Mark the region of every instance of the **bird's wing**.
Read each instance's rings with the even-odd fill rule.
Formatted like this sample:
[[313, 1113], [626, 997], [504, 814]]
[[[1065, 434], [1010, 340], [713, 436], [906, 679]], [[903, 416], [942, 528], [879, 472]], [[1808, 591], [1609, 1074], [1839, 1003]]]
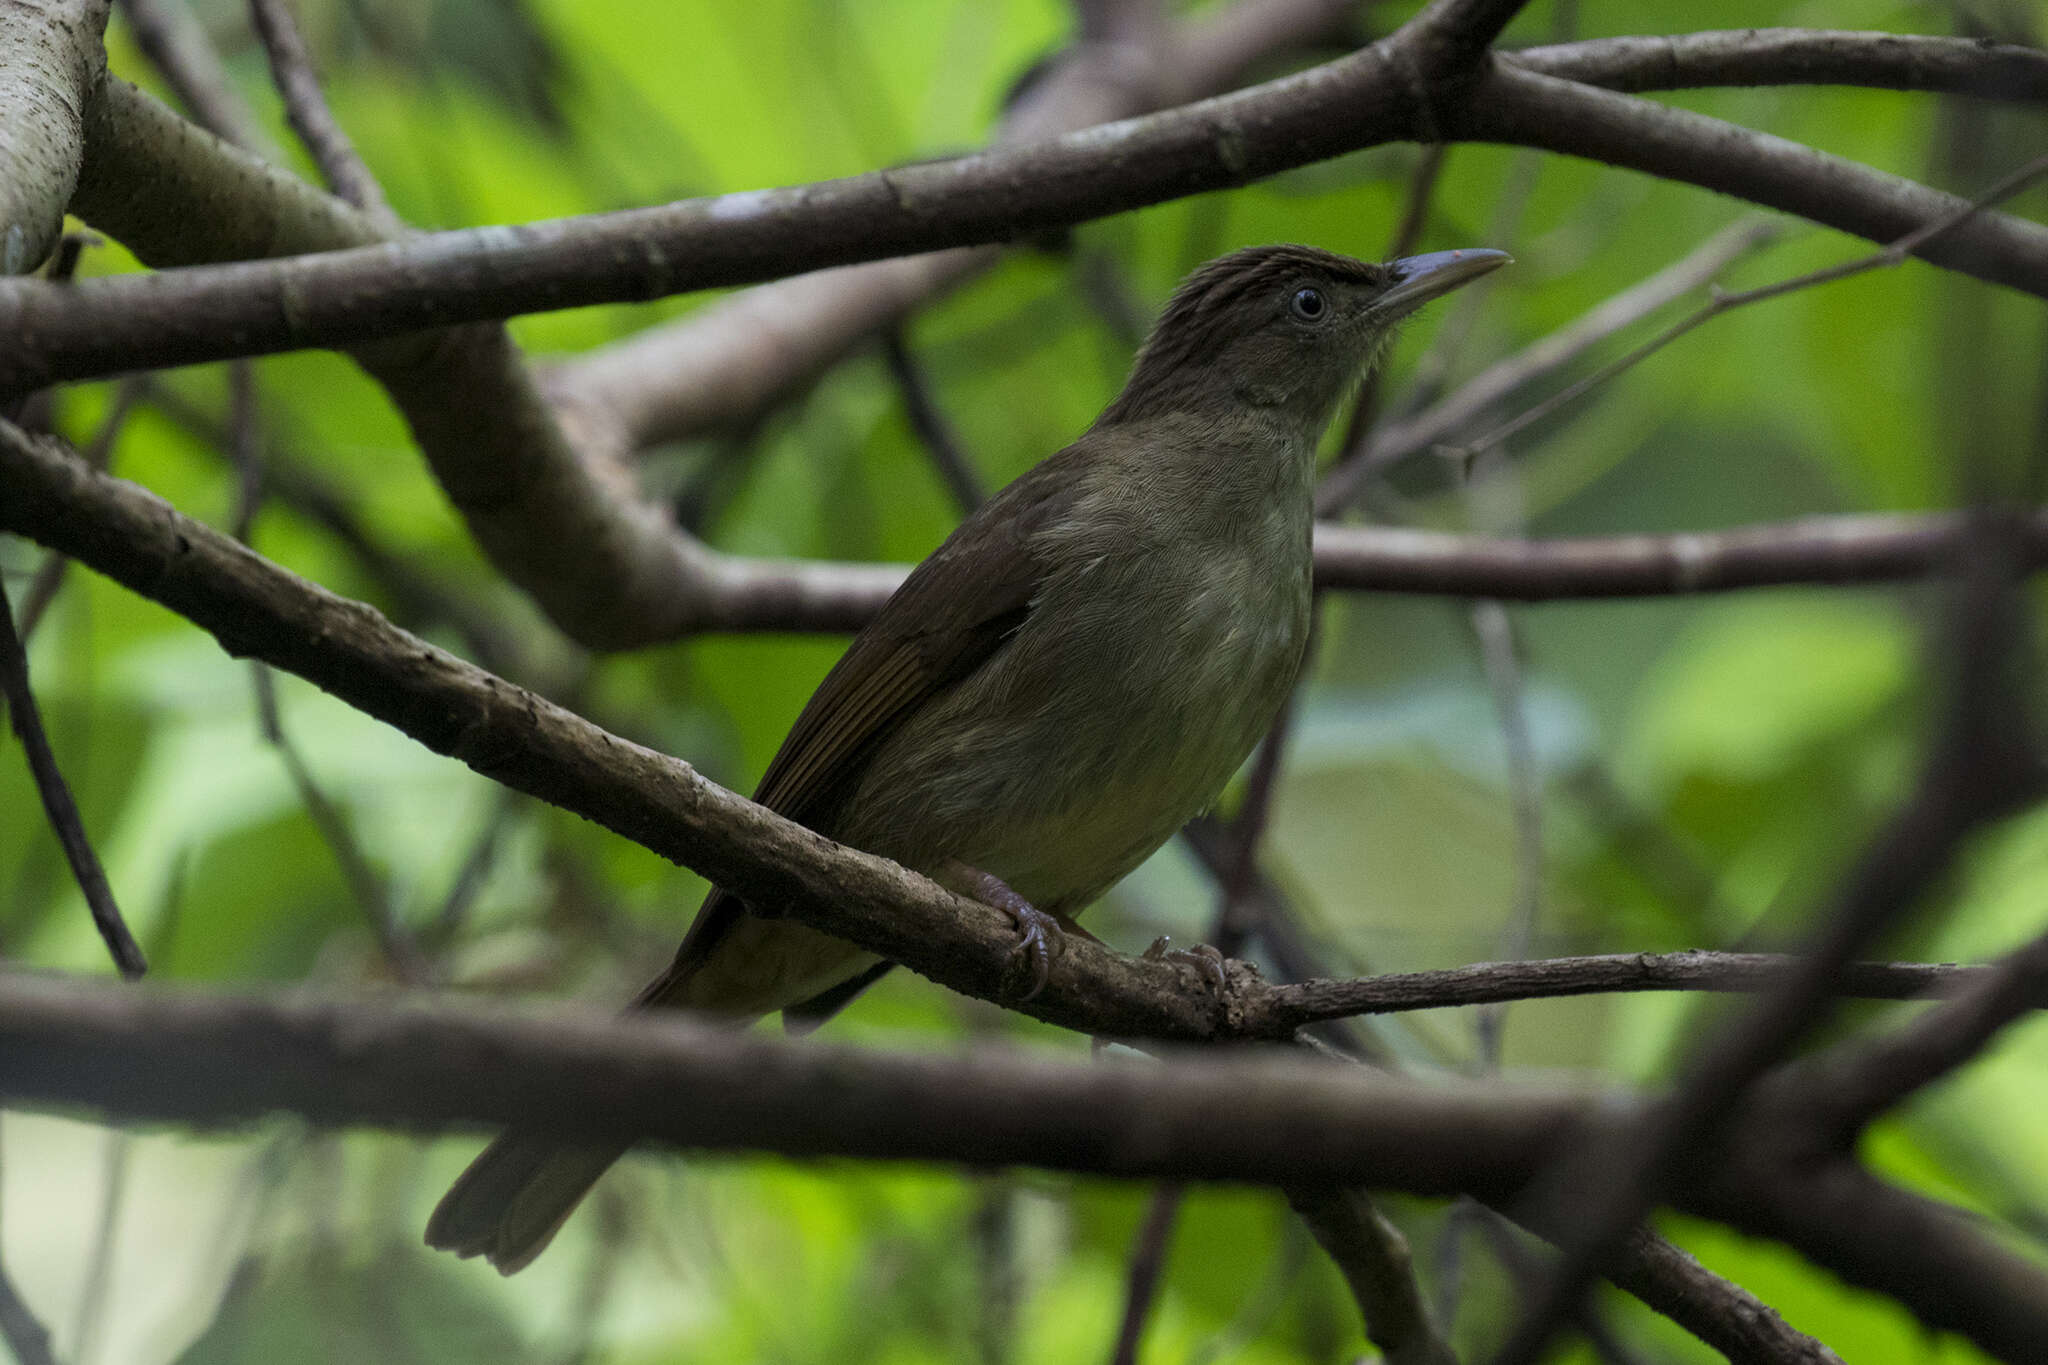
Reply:
[[[771, 809], [830, 835], [836, 805], [847, 796], [873, 749], [923, 703], [984, 664], [1028, 616], [1043, 573], [1033, 536], [1071, 505], [1077, 493], [1076, 465], [1088, 458], [1086, 437], [1028, 472], [976, 512], [907, 578], [819, 685], [766, 771], [754, 799]], [[656, 1005], [668, 999], [695, 965], [699, 964], [745, 908], [737, 898], [716, 889], [709, 895], [669, 971], [645, 990], [636, 1005]]]

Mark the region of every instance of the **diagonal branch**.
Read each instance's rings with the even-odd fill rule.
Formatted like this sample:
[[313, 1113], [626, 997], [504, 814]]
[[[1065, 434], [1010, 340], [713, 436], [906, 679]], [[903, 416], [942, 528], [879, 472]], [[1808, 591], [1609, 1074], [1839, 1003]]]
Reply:
[[386, 236], [403, 230], [377, 182], [334, 115], [320, 87], [304, 38], [287, 0], [250, 0], [251, 18], [266, 53], [274, 81], [284, 101], [288, 119], [332, 192], [366, 214]]

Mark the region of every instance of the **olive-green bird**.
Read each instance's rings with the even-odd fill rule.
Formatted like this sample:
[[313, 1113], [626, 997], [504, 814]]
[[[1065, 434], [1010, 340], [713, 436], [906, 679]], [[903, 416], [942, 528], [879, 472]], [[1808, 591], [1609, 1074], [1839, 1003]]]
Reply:
[[[1197, 268], [1172, 297], [1120, 394], [1081, 438], [1025, 474], [975, 512], [907, 578], [820, 685], [767, 770], [755, 800], [834, 839], [889, 858], [1013, 914], [1039, 981], [1058, 929], [1212, 802], [1273, 720], [1300, 668], [1310, 618], [1312, 495], [1318, 441], [1337, 408], [1380, 355], [1396, 323], [1424, 303], [1507, 262], [1497, 250], [1448, 251], [1373, 265], [1311, 247], [1283, 245], [1244, 249]], [[634, 1003], [749, 1021], [780, 1009], [791, 1022], [828, 1016], [889, 967], [872, 954], [788, 919], [753, 915], [735, 896], [713, 890], [671, 965]], [[508, 1275], [532, 1261], [624, 1146], [574, 1147], [513, 1130], [486, 1149], [440, 1202], [426, 1230], [429, 1245], [487, 1258]]]

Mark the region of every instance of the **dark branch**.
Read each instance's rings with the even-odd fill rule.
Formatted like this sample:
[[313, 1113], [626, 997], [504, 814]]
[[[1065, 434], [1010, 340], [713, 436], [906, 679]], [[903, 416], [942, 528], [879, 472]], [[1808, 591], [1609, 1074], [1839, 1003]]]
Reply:
[[1972, 39], [1813, 29], [1752, 29], [1663, 36], [1622, 37], [1501, 52], [1502, 61], [1547, 75], [1630, 93], [1700, 87], [1805, 84], [1853, 85], [2032, 102], [2048, 101], [2048, 53], [2036, 48]]
[[986, 1046], [965, 1054], [889, 1054], [702, 1025], [683, 1017], [564, 1013], [542, 1017], [495, 1009], [250, 998], [103, 986], [17, 973], [0, 977], [0, 1093], [10, 1101], [222, 1129], [283, 1109], [325, 1124], [369, 1124], [425, 1132], [516, 1126], [572, 1139], [635, 1136], [685, 1148], [1042, 1167], [1125, 1176], [1320, 1185], [1370, 1184], [1436, 1194], [1474, 1187], [1506, 1195], [1533, 1172], [1547, 1146], [1583, 1119], [1582, 1100], [1567, 1093], [1409, 1081], [1284, 1053], [1174, 1056], [1168, 1064], [1089, 1065]]
[[273, 80], [285, 104], [287, 117], [331, 191], [371, 217], [387, 234], [402, 229], [377, 182], [326, 102], [301, 32], [287, 0], [250, 0], [251, 17], [269, 62]]
[[122, 975], [131, 979], [140, 977], [147, 969], [146, 959], [124, 921], [102, 867], [85, 832], [83, 820], [50, 747], [30, 685], [26, 653], [16, 630], [4, 583], [0, 581], [0, 699], [4, 699], [11, 727], [19, 740], [50, 825], [58, 839], [96, 927]]

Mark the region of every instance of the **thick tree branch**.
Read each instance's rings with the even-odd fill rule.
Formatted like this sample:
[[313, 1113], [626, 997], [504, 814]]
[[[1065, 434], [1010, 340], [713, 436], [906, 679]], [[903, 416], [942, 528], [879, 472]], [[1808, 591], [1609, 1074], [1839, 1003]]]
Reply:
[[109, 0], [9, 0], [5, 24], [0, 26], [0, 275], [18, 275], [39, 265], [56, 246], [83, 156], [85, 111], [106, 66], [101, 39], [108, 17]]
[[[62, 379], [305, 347], [349, 345], [414, 329], [594, 303], [645, 299], [857, 261], [995, 241], [1245, 181], [1381, 142], [1426, 137], [1508, 142], [1597, 159], [1728, 193], [1883, 242], [1964, 207], [1964, 201], [1809, 148], [1704, 117], [1495, 62], [1465, 93], [1432, 90], [1426, 106], [1405, 74], [1423, 59], [1412, 25], [1352, 56], [1243, 91], [1041, 142], [825, 182], [519, 226], [469, 229], [291, 259], [95, 281], [62, 292], [32, 281], [0, 281], [0, 391], [29, 389]], [[1984, 214], [1920, 249], [1926, 260], [2048, 297], [2048, 228], [2005, 214]]]
[[0, 976], [0, 1093], [12, 1103], [81, 1106], [116, 1115], [226, 1128], [283, 1108], [324, 1123], [380, 1124], [422, 1131], [518, 1126], [572, 1138], [639, 1136], [681, 1147], [1045, 1167], [1124, 1176], [1391, 1187], [1438, 1195], [1473, 1187], [1506, 1195], [1534, 1172], [1546, 1148], [1585, 1118], [1583, 1098], [1554, 1090], [1411, 1081], [1277, 1051], [1091, 1066], [987, 1046], [966, 1054], [892, 1054], [736, 1032], [673, 1015], [522, 1014], [507, 1010], [203, 995], [16, 974]]
[[[354, 356], [401, 410], [445, 491], [494, 565], [533, 596], [570, 637], [599, 648], [621, 646], [681, 632], [708, 611], [726, 578], [784, 577], [768, 564], [727, 573], [716, 555], [677, 531], [665, 514], [633, 497], [625, 473], [582, 458], [526, 371], [520, 352], [500, 325], [480, 324], [403, 336], [359, 347]], [[382, 238], [377, 224], [350, 206], [199, 130], [124, 82], [110, 78], [90, 112], [87, 157], [73, 210], [156, 265], [239, 259], [355, 246]]]
[[1791, 1327], [1773, 1308], [1742, 1287], [1712, 1273], [1687, 1252], [1654, 1233], [1640, 1230], [1625, 1239], [1600, 1269], [1606, 1277], [1656, 1311], [1678, 1323], [1729, 1358], [1730, 1365], [1844, 1365], [1839, 1356], [1823, 1344]]
[[[704, 1027], [678, 1017], [513, 1014], [505, 1010], [227, 997], [17, 975], [0, 977], [0, 1093], [10, 1102], [220, 1130], [284, 1109], [327, 1124], [369, 1124], [423, 1132], [516, 1125], [575, 1138], [637, 1137], [688, 1148], [1039, 1167], [1133, 1177], [1371, 1186], [1433, 1196], [1466, 1192], [1505, 1206], [1534, 1176], [1547, 1152], [1640, 1122], [1641, 1102], [1442, 1078], [1426, 1084], [1280, 1053], [1176, 1056], [1163, 1065], [1082, 1066], [989, 1047], [958, 1055], [892, 1055]], [[1880, 1184], [1842, 1161], [1816, 1171], [1792, 1161], [1786, 1114], [1752, 1107], [1732, 1123], [1735, 1157], [1674, 1194], [1679, 1207], [1792, 1245], [1855, 1283], [1878, 1288], [2015, 1361], [2032, 1359], [2012, 1341], [2048, 1339], [2048, 1275], [1952, 1210]], [[1657, 1242], [1630, 1238], [1603, 1265], [1617, 1280], [1690, 1326], [1703, 1321], [1734, 1359], [1783, 1365], [1829, 1358], [1731, 1286], [1717, 1284]]]

